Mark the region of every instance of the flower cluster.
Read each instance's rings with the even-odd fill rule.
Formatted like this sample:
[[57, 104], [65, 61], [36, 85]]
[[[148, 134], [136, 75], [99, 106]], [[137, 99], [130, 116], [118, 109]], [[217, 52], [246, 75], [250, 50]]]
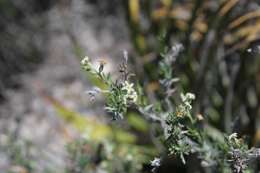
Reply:
[[134, 88], [134, 84], [129, 81], [129, 77], [133, 75], [127, 71], [127, 63], [128, 57], [126, 52], [124, 52], [124, 61], [119, 67], [119, 71], [122, 75], [122, 79], [112, 80], [110, 73], [104, 73], [103, 70], [106, 63], [104, 61], [100, 61], [100, 65], [99, 65], [98, 69], [95, 69], [91, 63], [89, 58], [87, 57], [83, 58], [81, 62], [82, 68], [88, 72], [95, 75], [100, 78], [102, 82], [106, 85], [107, 90], [102, 90], [97, 87], [87, 93], [90, 95], [91, 100], [94, 100], [96, 94], [99, 93], [104, 93], [106, 96], [106, 101], [107, 103], [105, 107], [105, 110], [113, 115], [112, 119], [114, 120], [118, 119], [122, 119], [127, 111], [127, 108], [133, 104], [136, 104], [138, 97], [138, 95]]
[[81, 65], [84, 70], [89, 71], [92, 69], [92, 65], [88, 56], [85, 56], [81, 61]]
[[153, 168], [152, 167], [152, 172], [154, 172], [158, 169], [157, 168], [161, 166], [161, 159], [156, 157], [155, 156], [154, 161], [153, 159], [150, 163]]
[[130, 103], [136, 103], [138, 97], [137, 93], [133, 87], [135, 85], [132, 83], [127, 82], [129, 81], [124, 81], [122, 84], [122, 88], [120, 88], [124, 91], [126, 91], [126, 94], [124, 96], [124, 102], [126, 105]]
[[182, 102], [183, 102], [185, 107], [187, 107], [190, 111], [192, 109], [191, 102], [193, 100], [195, 100], [195, 95], [191, 93], [186, 93], [185, 96], [182, 92], [181, 94], [181, 96]]

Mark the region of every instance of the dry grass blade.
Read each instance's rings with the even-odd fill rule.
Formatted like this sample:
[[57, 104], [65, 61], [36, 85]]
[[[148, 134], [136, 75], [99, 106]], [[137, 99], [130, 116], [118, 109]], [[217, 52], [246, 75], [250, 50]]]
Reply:
[[255, 18], [260, 17], [260, 10], [256, 10], [252, 12], [250, 12], [236, 19], [232, 22], [230, 24], [228, 27], [230, 29], [235, 29], [233, 28], [237, 27], [248, 20]]
[[225, 43], [228, 44], [233, 44], [238, 41], [244, 38], [245, 39], [247, 43], [246, 44], [250, 43], [249, 42], [257, 40], [260, 36], [260, 20], [256, 21], [253, 25], [247, 25], [236, 30], [236, 32], [232, 33], [229, 34], [225, 36]]
[[238, 0], [230, 0], [226, 2], [226, 3], [221, 9], [219, 13], [220, 16], [224, 16], [227, 12], [228, 14], [228, 10], [229, 11], [240, 1]]

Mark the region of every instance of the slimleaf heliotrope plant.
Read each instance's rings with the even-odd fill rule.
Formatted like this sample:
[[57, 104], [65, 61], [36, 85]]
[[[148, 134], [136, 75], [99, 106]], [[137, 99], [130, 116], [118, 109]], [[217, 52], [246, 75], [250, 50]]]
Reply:
[[[173, 72], [172, 65], [176, 60], [179, 54], [183, 49], [183, 45], [177, 44], [172, 47], [161, 54], [161, 59], [158, 64], [158, 81], [161, 90], [160, 94], [154, 93], [153, 99], [149, 101], [149, 96], [144, 95], [146, 92], [131, 81], [131, 77], [135, 75], [130, 73], [127, 65], [128, 61], [128, 57], [127, 52], [124, 52], [123, 61], [118, 68], [119, 76], [117, 79], [112, 79], [111, 74], [104, 72], [105, 65], [104, 61], [101, 61], [98, 68], [95, 68], [87, 56], [81, 62], [82, 68], [102, 81], [106, 85], [106, 89], [101, 89], [96, 87], [91, 91], [88, 92], [92, 99], [97, 93], [104, 93], [106, 100], [105, 110], [112, 115], [112, 119], [116, 120], [124, 118], [127, 114], [129, 106], [141, 114], [146, 120], [160, 127], [162, 134], [153, 136], [166, 148], [165, 153], [151, 161], [152, 171], [157, 172], [165, 155], [174, 155], [179, 157], [184, 164], [188, 162], [191, 156], [195, 156], [197, 160], [201, 163], [200, 167], [211, 172], [227, 172], [240, 173], [251, 170], [250, 163], [260, 157], [260, 150], [255, 148], [249, 149], [245, 142], [235, 133], [228, 136], [220, 132], [217, 138], [208, 129], [212, 129], [201, 114], [195, 115], [192, 112], [192, 101], [195, 100], [195, 95], [191, 93], [181, 93], [177, 103], [173, 101], [173, 93], [175, 98], [177, 89], [173, 85], [180, 80], [173, 76]], [[146, 100], [144, 103], [140, 100]]]

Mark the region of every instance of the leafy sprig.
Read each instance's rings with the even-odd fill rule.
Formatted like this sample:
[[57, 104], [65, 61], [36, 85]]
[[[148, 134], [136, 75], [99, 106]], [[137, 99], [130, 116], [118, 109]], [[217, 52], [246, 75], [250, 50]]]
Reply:
[[124, 60], [121, 65], [120, 63], [119, 69], [119, 73], [121, 74], [120, 78], [114, 80], [113, 81], [110, 73], [106, 73], [103, 71], [105, 66], [105, 62], [101, 60], [98, 69], [95, 68], [88, 57], [85, 57], [81, 62], [82, 68], [93, 75], [97, 76], [105, 85], [106, 83], [107, 89], [105, 90], [101, 90], [103, 89], [96, 88], [93, 90], [88, 92], [91, 97], [95, 97], [95, 93], [96, 94], [100, 92], [106, 94], [106, 104], [107, 102], [105, 109], [106, 111], [112, 114], [112, 118], [113, 120], [122, 119], [127, 111], [127, 108], [136, 103], [138, 98], [138, 96], [133, 83], [130, 82], [130, 77], [133, 76], [128, 70], [127, 66], [128, 56], [126, 52], [124, 54]]
[[[133, 74], [129, 73], [127, 66], [128, 57], [126, 51], [124, 54], [124, 61], [119, 67], [120, 79], [112, 80], [110, 73], [107, 74], [103, 72], [105, 63], [100, 63], [98, 70], [94, 68], [89, 59], [90, 58], [84, 58], [81, 62], [83, 69], [100, 78], [107, 86], [108, 90], [103, 90], [99, 89], [98, 91], [106, 94], [107, 101], [105, 109], [112, 114], [114, 120], [122, 119], [131, 105], [135, 105], [135, 107], [147, 120], [160, 125], [163, 132], [164, 139], [163, 143], [167, 149], [167, 155], [178, 155], [184, 164], [190, 155], [193, 154], [197, 156], [201, 163], [201, 167], [209, 167], [217, 169], [221, 172], [229, 168], [233, 173], [241, 173], [246, 170], [250, 160], [260, 157], [259, 149], [248, 149], [248, 147], [235, 133], [227, 136], [223, 142], [213, 138], [206, 131], [204, 127], [204, 117], [200, 114], [194, 116], [192, 112], [192, 101], [195, 100], [195, 95], [191, 93], [180, 94], [180, 101], [177, 105], [173, 103], [171, 98], [176, 90], [173, 85], [179, 79], [173, 76], [172, 65], [183, 48], [181, 45], [175, 45], [168, 51], [162, 54], [162, 59], [159, 63], [158, 73], [161, 73], [161, 79], [159, 80], [164, 92], [164, 100], [160, 97], [156, 97], [157, 101], [154, 103], [149, 103], [148, 96], [146, 99], [146, 103], [138, 104], [139, 97], [134, 85], [129, 79]], [[154, 173], [161, 164], [161, 158], [151, 162]], [[224, 138], [224, 135], [220, 136]]]

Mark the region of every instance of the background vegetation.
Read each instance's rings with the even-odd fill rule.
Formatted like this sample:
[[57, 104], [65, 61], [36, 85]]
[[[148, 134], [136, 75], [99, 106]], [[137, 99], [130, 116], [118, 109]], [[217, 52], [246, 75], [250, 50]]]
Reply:
[[[99, 56], [93, 40], [89, 39], [91, 34], [85, 36], [78, 32], [81, 25], [84, 30], [84, 24], [74, 27], [72, 20], [91, 21], [86, 25], [95, 25], [93, 29], [101, 39], [96, 47], [106, 45], [108, 32], [99, 32], [103, 28], [109, 28], [114, 25], [126, 28], [128, 39], [121, 38], [120, 29], [112, 28], [119, 36], [107, 52], [115, 51], [107, 58], [97, 58], [102, 61], [94, 62], [96, 72], [84, 73], [90, 68], [84, 63], [79, 80], [88, 81], [83, 84], [99, 87], [91, 89], [86, 94], [88, 109], [93, 109], [94, 114], [103, 116], [89, 116], [81, 109], [66, 104], [63, 99], [71, 100], [70, 96], [61, 99], [50, 91], [41, 90], [41, 79], [35, 80], [40, 90], [38, 96], [50, 105], [58, 118], [70, 127], [65, 129], [74, 135], [61, 147], [66, 153], [64, 157], [66, 161], [58, 171], [50, 166], [37, 169], [43, 163], [34, 158], [37, 147], [34, 141], [21, 138], [19, 125], [13, 129], [1, 127], [0, 149], [5, 161], [0, 166], [0, 172], [66, 172], [70, 173], [93, 172], [127, 172], [132, 173], [143, 172], [256, 172], [260, 170], [259, 151], [249, 148], [259, 148], [260, 140], [260, 12], [259, 2], [252, 0], [132, 0], [106, 2], [102, 1], [62, 1], [53, 3], [49, 1], [29, 2], [11, 1], [1, 0], [0, 5], [0, 40], [0, 95], [3, 106], [8, 100], [8, 89], [15, 91], [27, 83], [19, 80], [22, 73], [39, 69], [47, 61], [45, 57], [49, 56], [46, 46], [51, 37], [62, 33], [70, 40], [71, 56], [77, 63], [72, 67], [80, 69], [79, 61], [86, 55], [90, 56], [91, 61], [97, 61], [91, 56]], [[167, 114], [167, 122], [172, 125], [170, 137], [165, 137], [166, 126], [151, 121], [153, 114], [163, 122], [163, 115]], [[59, 26], [48, 24], [49, 19], [59, 16], [55, 12], [55, 7], [62, 12], [59, 19], [63, 25]], [[70, 68], [66, 68], [63, 79], [65, 85], [76, 80], [70, 78]], [[197, 97], [186, 102], [180, 94], [191, 92]], [[17, 124], [22, 124], [26, 110], [13, 118]], [[128, 55], [118, 48], [122, 39], [127, 43]], [[113, 19], [103, 23], [94, 24], [106, 16]], [[1, 119], [7, 119], [12, 113], [1, 112]], [[109, 116], [104, 116], [103, 108], [105, 103]], [[133, 88], [130, 93], [125, 93], [127, 87]], [[90, 42], [85, 46], [81, 39], [86, 38], [83, 42]], [[111, 76], [106, 76], [107, 71], [111, 71]], [[102, 92], [109, 89], [110, 95]], [[179, 115], [186, 118], [175, 119]], [[216, 161], [221, 168], [216, 169]], [[186, 111], [181, 112], [182, 104]], [[138, 100], [132, 95], [136, 92]], [[98, 97], [101, 92], [105, 97]], [[235, 158], [237, 150], [239, 159]], [[184, 107], [190, 104], [193, 108]], [[70, 17], [68, 10], [73, 12]], [[131, 67], [126, 70], [127, 64]], [[80, 17], [74, 18], [78, 13]], [[181, 132], [188, 130], [187, 134]], [[46, 35], [51, 30], [52, 34]], [[107, 98], [103, 104], [103, 98]], [[84, 91], [79, 91], [83, 95]]]

